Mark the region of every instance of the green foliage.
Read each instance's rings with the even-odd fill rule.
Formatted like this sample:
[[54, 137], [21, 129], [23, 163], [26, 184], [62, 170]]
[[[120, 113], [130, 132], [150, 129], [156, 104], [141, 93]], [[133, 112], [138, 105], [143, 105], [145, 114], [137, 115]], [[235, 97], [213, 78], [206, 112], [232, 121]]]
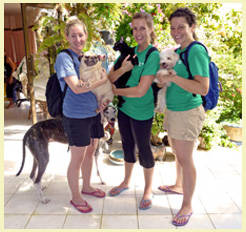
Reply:
[[233, 144], [229, 141], [229, 137], [226, 134], [226, 132], [223, 127], [223, 124], [217, 123], [216, 122], [219, 116], [218, 111], [208, 111], [206, 114], [206, 118], [203, 124], [203, 127], [201, 132], [199, 136], [203, 138], [204, 142], [204, 149], [208, 150], [212, 148], [213, 146], [218, 145], [222, 146], [233, 147]]
[[155, 113], [152, 125], [152, 131], [151, 131], [153, 135], [157, 135], [161, 132], [164, 132], [163, 124], [164, 118], [164, 113]]
[[[40, 18], [39, 23], [36, 27], [39, 35], [38, 41], [40, 54], [45, 50], [52, 70], [57, 53], [62, 49], [68, 46], [64, 33], [65, 23], [69, 16], [76, 15], [85, 22], [89, 32], [88, 41], [85, 51], [90, 49], [91, 44], [97, 41], [103, 44], [100, 34], [100, 30], [108, 30], [115, 35], [115, 40], [119, 40], [123, 36], [127, 43], [131, 46], [135, 46], [136, 43], [131, 33], [131, 28], [130, 24], [133, 16], [136, 12], [143, 11], [150, 13], [153, 16], [155, 31], [157, 39], [154, 45], [160, 50], [167, 46], [176, 46], [170, 35], [169, 24], [168, 18], [173, 11], [180, 7], [187, 7], [191, 9], [197, 17], [197, 24], [196, 31], [199, 41], [203, 42], [208, 48], [210, 57], [219, 66], [219, 74], [223, 89], [219, 99], [219, 104], [213, 111], [216, 115], [216, 120], [213, 116], [210, 121], [205, 123], [201, 134], [210, 145], [213, 141], [218, 144], [223, 143], [224, 145], [228, 144], [225, 136], [213, 131], [219, 130], [223, 121], [238, 122], [242, 117], [242, 19], [242, 12], [231, 9], [228, 13], [224, 14], [219, 8], [224, 4], [218, 3], [181, 3], [123, 3], [119, 4], [111, 3], [70, 3], [56, 4], [56, 14], [52, 15], [45, 14]], [[152, 133], [155, 134], [163, 130], [162, 124], [164, 115], [156, 114], [153, 124]], [[211, 117], [210, 112], [207, 117]]]

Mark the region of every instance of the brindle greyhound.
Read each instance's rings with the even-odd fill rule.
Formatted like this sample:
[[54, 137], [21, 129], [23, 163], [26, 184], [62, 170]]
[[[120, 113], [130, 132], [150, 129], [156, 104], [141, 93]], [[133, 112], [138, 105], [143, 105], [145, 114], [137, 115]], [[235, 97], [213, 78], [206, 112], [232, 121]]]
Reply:
[[[33, 165], [32, 170], [30, 174], [30, 178], [34, 181], [34, 185], [37, 189], [40, 199], [42, 203], [47, 203], [50, 201], [44, 197], [43, 192], [41, 186], [41, 180], [44, 173], [46, 169], [49, 159], [48, 143], [52, 141], [61, 142], [59, 143], [67, 144], [68, 140], [63, 128], [62, 119], [57, 118], [55, 119], [50, 119], [38, 122], [29, 128], [25, 134], [23, 140], [23, 158], [22, 163], [20, 169], [16, 175], [17, 177], [21, 172], [24, 166], [25, 161], [26, 151], [25, 146], [27, 146], [32, 154], [34, 159], [33, 160]], [[104, 110], [103, 114], [106, 119], [109, 123], [115, 121], [116, 115], [116, 110], [113, 106], [109, 106]], [[100, 175], [97, 161], [99, 153], [99, 146], [103, 146], [102, 142], [99, 142], [95, 154], [95, 161], [97, 170], [97, 174], [101, 180], [101, 184], [104, 184]], [[37, 168], [38, 167], [37, 177], [35, 179]]]

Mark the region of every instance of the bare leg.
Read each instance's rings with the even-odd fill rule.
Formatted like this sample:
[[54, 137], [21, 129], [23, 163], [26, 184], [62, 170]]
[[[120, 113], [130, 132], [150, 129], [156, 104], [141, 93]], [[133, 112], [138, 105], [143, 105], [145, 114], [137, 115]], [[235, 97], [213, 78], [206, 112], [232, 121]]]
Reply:
[[143, 197], [144, 200], [150, 199], [152, 194], [152, 181], [154, 172], [154, 168], [144, 168], [144, 171], [145, 185]]
[[[84, 205], [86, 203], [85, 202], [82, 198], [79, 189], [79, 174], [80, 170], [84, 157], [86, 149], [86, 147], [80, 147], [72, 146], [70, 147], [71, 151], [71, 159], [68, 167], [67, 174], [68, 183], [72, 194], [72, 199], [73, 203], [81, 205]], [[82, 207], [82, 206], [80, 208], [85, 210], [89, 207]]]
[[[179, 212], [180, 215], [184, 214], [185, 215], [189, 215], [192, 211], [192, 197], [194, 192], [196, 180], [196, 170], [194, 164], [192, 155], [194, 150], [195, 142], [196, 141], [184, 141], [173, 139], [172, 138], [172, 143], [175, 148], [178, 161], [182, 168], [183, 182], [183, 200], [181, 208]], [[178, 218], [177, 215], [174, 219], [176, 222], [181, 223], [185, 220], [188, 219], [184, 217], [182, 218]]]
[[110, 190], [110, 194], [114, 195], [118, 195], [117, 194], [120, 190], [124, 188], [128, 188], [132, 173], [134, 165], [134, 163], [130, 163], [125, 161], [125, 166], [124, 164], [125, 170], [125, 176], [123, 182], [119, 185]]
[[85, 152], [85, 157], [83, 163], [81, 167], [81, 171], [83, 179], [83, 185], [82, 190], [86, 192], [91, 192], [95, 191], [95, 188], [92, 187], [90, 181], [91, 183], [91, 178], [93, 163], [93, 158], [95, 154], [96, 149], [98, 144], [98, 139], [93, 139], [92, 138], [91, 143], [87, 148]]
[[[160, 188], [165, 189], [165, 188], [178, 193], [183, 193], [183, 189], [182, 185], [183, 181], [182, 171], [182, 167], [179, 162], [177, 158], [177, 157], [174, 158], [176, 158], [175, 163], [176, 161], [176, 181], [174, 185], [167, 186], [163, 185], [165, 186], [160, 186]], [[168, 141], [170, 145], [172, 148], [172, 150], [175, 155], [176, 157], [176, 151], [175, 148], [172, 143], [172, 141], [168, 136]]]

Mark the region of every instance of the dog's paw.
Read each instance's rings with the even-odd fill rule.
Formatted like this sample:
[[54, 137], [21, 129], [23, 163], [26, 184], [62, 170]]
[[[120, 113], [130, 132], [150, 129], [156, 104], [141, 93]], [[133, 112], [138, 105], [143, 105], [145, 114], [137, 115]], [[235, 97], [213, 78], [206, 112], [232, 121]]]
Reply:
[[156, 107], [158, 108], [155, 108], [155, 112], [159, 113], [163, 113], [163, 109], [160, 108], [160, 107]]
[[42, 204], [48, 204], [50, 201], [51, 200], [47, 198], [43, 198], [41, 201]]
[[171, 69], [168, 71], [170, 75], [176, 75], [176, 71], [172, 69]]
[[161, 76], [165, 75], [169, 75], [169, 73], [167, 69], [160, 69], [157, 73], [158, 77], [160, 74]]

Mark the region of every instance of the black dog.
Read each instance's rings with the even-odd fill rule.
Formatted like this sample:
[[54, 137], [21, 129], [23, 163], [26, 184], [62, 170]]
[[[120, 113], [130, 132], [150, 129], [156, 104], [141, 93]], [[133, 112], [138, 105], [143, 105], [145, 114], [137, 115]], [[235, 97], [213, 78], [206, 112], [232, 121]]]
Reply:
[[[135, 58], [134, 55], [135, 55], [134, 48], [128, 46], [124, 41], [123, 37], [117, 42], [116, 42], [113, 48], [116, 51], [120, 51], [121, 54], [114, 66], [114, 70], [116, 70], [120, 68], [124, 59], [129, 55], [130, 55], [129, 59], [132, 63], [134, 65], [138, 65], [138, 60], [137, 55]], [[131, 74], [131, 70], [125, 73], [117, 79], [114, 83], [117, 88], [123, 88], [127, 87], [126, 84]], [[118, 96], [118, 101], [119, 99], [118, 106], [119, 107], [121, 107], [124, 102], [122, 96]]]
[[[22, 163], [20, 169], [16, 175], [17, 177], [21, 172], [24, 166], [26, 153], [25, 146], [27, 146], [32, 154], [34, 159], [33, 160], [33, 165], [32, 170], [30, 174], [30, 178], [34, 181], [34, 185], [37, 189], [40, 198], [42, 203], [47, 203], [50, 201], [45, 198], [42, 192], [41, 185], [41, 179], [46, 169], [49, 159], [48, 144], [51, 140], [65, 144], [69, 143], [67, 137], [64, 131], [61, 118], [57, 118], [53, 119], [45, 120], [37, 123], [30, 127], [23, 137], [23, 158]], [[104, 111], [104, 116], [108, 122], [110, 121], [114, 121], [116, 117], [116, 112], [108, 106]], [[98, 146], [95, 155], [95, 161], [97, 169], [97, 173], [100, 179], [102, 184], [104, 184], [100, 175], [97, 161], [99, 153], [99, 144], [102, 146], [102, 142], [98, 144]], [[38, 168], [37, 176], [35, 180], [35, 177], [37, 169]], [[115, 112], [114, 116], [111, 112]]]

